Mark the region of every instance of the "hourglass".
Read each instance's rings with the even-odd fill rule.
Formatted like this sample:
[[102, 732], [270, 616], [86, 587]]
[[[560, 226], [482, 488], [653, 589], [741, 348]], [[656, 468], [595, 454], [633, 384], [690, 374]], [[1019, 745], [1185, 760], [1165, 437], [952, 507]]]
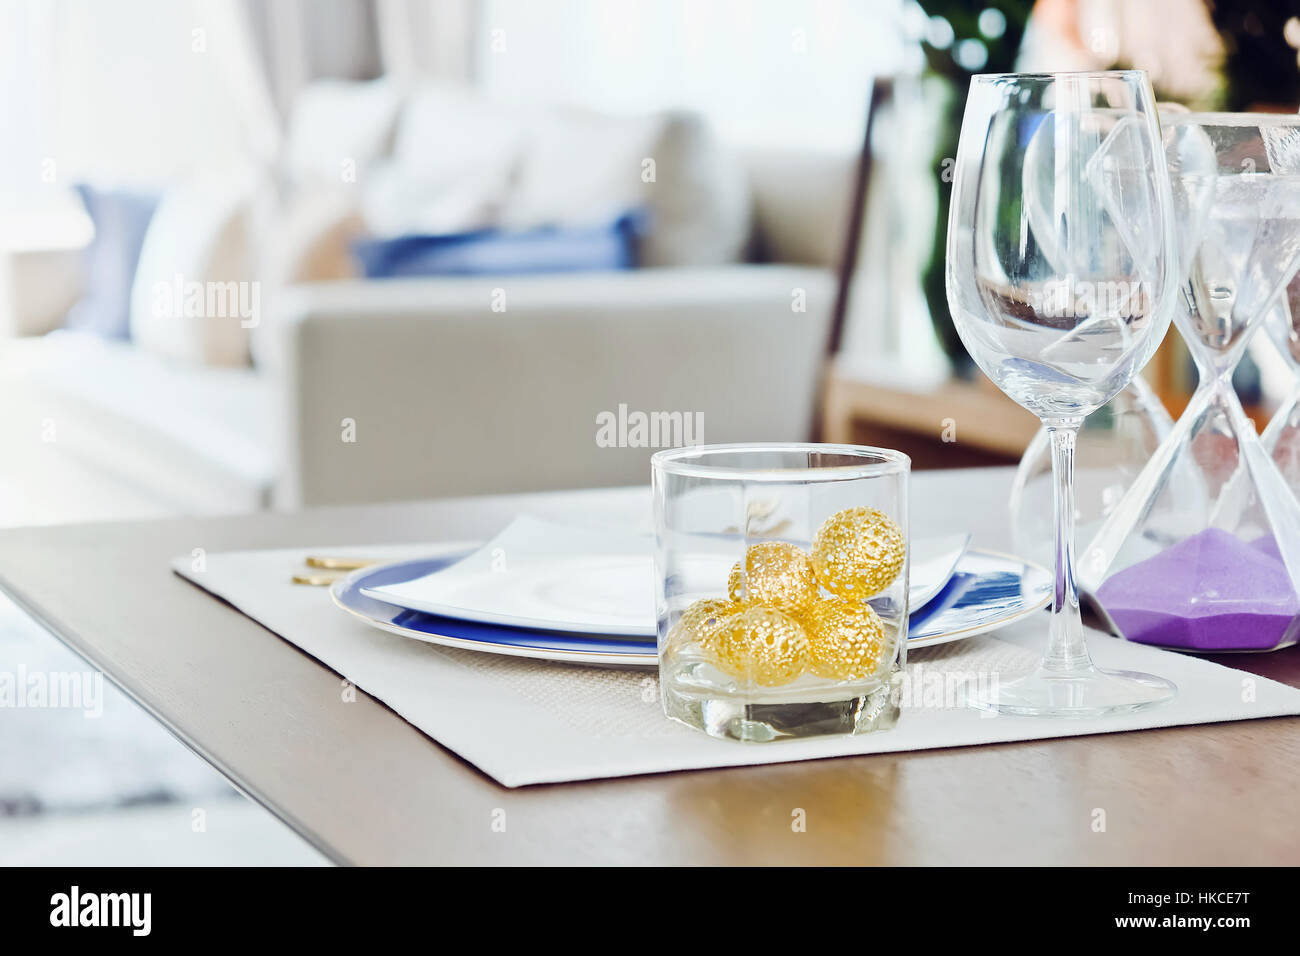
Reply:
[[1249, 342], [1300, 265], [1300, 117], [1247, 114], [1171, 114], [1162, 123], [1180, 236], [1186, 244], [1186, 277], [1175, 321], [1197, 366], [1200, 382], [1185, 412], [1084, 551], [1079, 582], [1115, 630], [1130, 640], [1184, 650], [1269, 650], [1295, 643], [1300, 629], [1300, 508], [1232, 390], [1232, 375]]
[[1293, 279], [1270, 311], [1265, 323], [1265, 328], [1294, 375], [1291, 393], [1274, 415], [1262, 435], [1262, 443], [1294, 494], [1300, 495], [1300, 276]]

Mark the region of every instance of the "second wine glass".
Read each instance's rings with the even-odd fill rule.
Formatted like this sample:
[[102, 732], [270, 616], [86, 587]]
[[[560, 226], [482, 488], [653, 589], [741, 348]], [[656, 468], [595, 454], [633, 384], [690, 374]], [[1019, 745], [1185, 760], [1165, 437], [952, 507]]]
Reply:
[[1086, 645], [1075, 582], [1073, 469], [1076, 438], [1083, 420], [1122, 390], [1149, 360], [1169, 327], [1178, 281], [1171, 192], [1150, 83], [1141, 70], [1092, 73], [984, 75], [973, 77], [959, 142], [948, 228], [946, 274], [949, 303], [958, 333], [975, 362], [1007, 395], [1041, 418], [1052, 445], [1055, 525], [1055, 587], [1047, 650], [1036, 669], [969, 702], [1000, 713], [1039, 716], [1094, 717], [1137, 710], [1172, 699], [1177, 690], [1171, 682], [1149, 674], [1103, 670], [1094, 666]]

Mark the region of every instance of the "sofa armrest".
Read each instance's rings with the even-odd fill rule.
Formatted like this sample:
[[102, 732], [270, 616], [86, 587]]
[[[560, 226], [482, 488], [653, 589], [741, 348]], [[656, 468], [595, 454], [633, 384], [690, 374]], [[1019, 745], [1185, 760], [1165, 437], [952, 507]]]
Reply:
[[643, 483], [648, 480], [650, 455], [658, 448], [682, 443], [804, 439], [810, 426], [834, 293], [834, 277], [828, 270], [782, 266], [730, 266], [556, 276], [365, 281], [297, 286], [282, 297], [276, 322], [287, 451], [276, 503], [292, 506]]
[[42, 335], [58, 327], [82, 291], [83, 251], [79, 248], [57, 248], [0, 250], [0, 338], [20, 337]]

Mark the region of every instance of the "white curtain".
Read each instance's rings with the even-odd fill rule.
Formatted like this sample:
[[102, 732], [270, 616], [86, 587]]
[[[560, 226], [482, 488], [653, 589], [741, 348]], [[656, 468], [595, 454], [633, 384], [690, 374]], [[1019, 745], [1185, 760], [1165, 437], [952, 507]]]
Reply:
[[376, 0], [380, 50], [385, 73], [400, 80], [430, 78], [459, 85], [470, 81], [472, 72], [472, 48], [478, 4], [475, 0]]
[[298, 94], [305, 85], [317, 79], [328, 78], [355, 80], [373, 79], [385, 71], [381, 55], [382, 29], [377, 11], [383, 0], [244, 0], [256, 47], [273, 101], [282, 117], [287, 117]]
[[121, 0], [112, 4], [87, 0], [8, 0], [0, 6], [0, 79], [5, 93], [0, 129], [0, 246], [15, 248], [75, 247], [89, 239], [90, 225], [71, 187], [78, 182], [161, 185], [199, 169], [269, 161], [278, 149], [279, 127], [255, 54], [240, 0]]
[[368, 80], [383, 74], [401, 82], [432, 78], [447, 82], [463, 83], [469, 81], [475, 0], [245, 0], [271, 94], [281, 115], [287, 117], [298, 94], [304, 85], [321, 78]]
[[30, 190], [80, 180], [158, 182], [235, 156], [263, 160], [275, 155], [279, 129], [253, 49], [243, 6], [236, 0], [125, 0], [110, 4], [85, 0], [12, 0], [0, 7], [0, 33], [7, 47], [2, 68], [6, 102], [0, 175], [11, 190]]

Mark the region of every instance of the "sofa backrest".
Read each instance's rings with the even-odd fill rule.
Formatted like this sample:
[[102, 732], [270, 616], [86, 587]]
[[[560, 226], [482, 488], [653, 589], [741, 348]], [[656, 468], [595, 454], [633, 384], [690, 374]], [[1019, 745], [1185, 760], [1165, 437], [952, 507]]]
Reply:
[[299, 178], [317, 155], [322, 176], [338, 165], [335, 152], [355, 157], [358, 201], [371, 228], [382, 234], [459, 231], [497, 224], [525, 228], [571, 217], [584, 222], [637, 205], [650, 209], [650, 234], [641, 246], [644, 265], [707, 267], [745, 258], [835, 268], [844, 235], [856, 154], [796, 149], [739, 150], [722, 143], [698, 114], [683, 112], [618, 117], [564, 107], [531, 109], [499, 103], [472, 90], [428, 84], [404, 91], [385, 81], [317, 84], [304, 92], [291, 117], [285, 172]]
[[741, 265], [704, 269], [651, 269], [566, 276], [523, 276], [504, 281], [471, 277], [300, 285], [284, 303], [281, 389], [285, 406], [281, 417], [290, 427], [276, 503], [283, 507], [646, 483], [652, 452], [666, 445], [807, 439], [836, 285], [827, 269]]

